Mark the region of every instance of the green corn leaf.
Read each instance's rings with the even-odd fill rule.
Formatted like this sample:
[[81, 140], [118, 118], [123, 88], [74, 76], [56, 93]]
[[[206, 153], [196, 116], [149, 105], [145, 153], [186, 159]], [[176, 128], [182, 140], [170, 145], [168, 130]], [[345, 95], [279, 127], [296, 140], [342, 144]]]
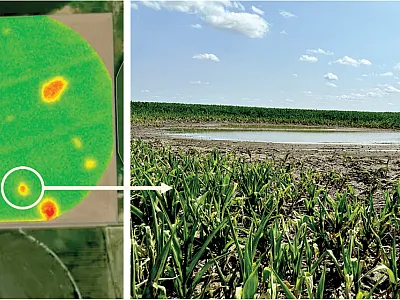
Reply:
[[253, 270], [253, 271], [247, 279], [243, 287], [243, 298], [246, 299], [254, 299], [257, 291], [258, 283], [258, 267]]
[[325, 279], [326, 269], [326, 265], [324, 265], [324, 268], [322, 272], [320, 280], [318, 284], [315, 296], [316, 299], [324, 299], [323, 295], [325, 286]]
[[191, 261], [186, 271], [186, 275], [188, 279], [192, 273], [194, 268], [196, 265], [198, 261], [205, 252], [206, 249], [211, 241], [219, 230], [225, 225], [227, 220], [225, 219], [224, 221], [220, 223], [218, 227], [213, 230], [204, 243], [201, 248], [196, 254]]

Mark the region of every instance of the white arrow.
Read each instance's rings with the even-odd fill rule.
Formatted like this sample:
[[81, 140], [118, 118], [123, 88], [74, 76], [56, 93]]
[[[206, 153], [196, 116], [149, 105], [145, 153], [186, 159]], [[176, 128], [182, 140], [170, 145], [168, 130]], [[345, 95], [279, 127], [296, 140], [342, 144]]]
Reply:
[[44, 190], [50, 191], [53, 190], [80, 190], [80, 191], [84, 190], [89, 191], [87, 190], [94, 191], [109, 191], [136, 190], [148, 190], [161, 191], [159, 192], [164, 193], [172, 189], [173, 188], [163, 183], [162, 182], [160, 186], [46, 186], [45, 185]]

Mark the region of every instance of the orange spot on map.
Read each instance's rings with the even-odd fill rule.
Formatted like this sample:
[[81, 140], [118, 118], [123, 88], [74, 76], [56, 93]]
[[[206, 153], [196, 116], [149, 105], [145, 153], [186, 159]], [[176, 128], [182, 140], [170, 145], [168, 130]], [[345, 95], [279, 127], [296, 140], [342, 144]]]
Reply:
[[57, 76], [49, 81], [49, 82], [45, 83], [42, 88], [42, 99], [44, 102], [51, 103], [55, 102], [59, 100], [67, 85], [68, 84], [66, 80], [62, 77], [61, 76]]
[[27, 185], [23, 182], [21, 182], [18, 187], [18, 191], [20, 195], [25, 196], [29, 194], [29, 189]]
[[44, 198], [40, 205], [40, 212], [43, 217], [47, 220], [50, 220], [56, 217], [58, 212], [58, 208], [56, 202], [51, 198]]

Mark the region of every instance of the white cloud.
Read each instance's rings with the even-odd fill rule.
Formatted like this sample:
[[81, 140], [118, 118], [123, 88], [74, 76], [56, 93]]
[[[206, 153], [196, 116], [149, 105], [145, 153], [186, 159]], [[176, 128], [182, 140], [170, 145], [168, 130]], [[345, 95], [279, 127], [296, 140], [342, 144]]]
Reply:
[[400, 89], [398, 89], [392, 86], [388, 86], [385, 90], [386, 92], [391, 93], [399, 93], [400, 91]]
[[326, 73], [328, 74], [324, 75], [324, 79], [328, 80], [329, 81], [338, 80], [338, 76], [332, 73]]
[[350, 94], [352, 95], [359, 98], [365, 98], [365, 95], [358, 93], [354, 93]]
[[362, 100], [366, 98], [366, 95], [358, 93], [351, 93], [350, 96], [354, 98], [352, 99], [355, 99]]
[[138, 9], [138, 7], [137, 3], [133, 2], [131, 2], [131, 7], [136, 10]]
[[360, 59], [362, 60], [358, 60], [359, 64], [362, 65], [372, 65], [372, 64], [369, 60], [365, 59]]
[[205, 53], [203, 54], [197, 54], [192, 57], [193, 59], [206, 60], [210, 60], [218, 62], [220, 61], [218, 57], [216, 55], [212, 54]]
[[148, 7], [156, 10], [160, 10], [162, 9], [161, 5], [162, 3], [158, 1], [141, 1], [142, 4]]
[[203, 27], [199, 24], [193, 24], [189, 26], [192, 28], [196, 29], [200, 29]]
[[143, 93], [149, 93], [149, 90], [145, 89], [140, 91]]
[[338, 63], [344, 65], [349, 65], [355, 67], [357, 67], [361, 65], [372, 65], [372, 64], [369, 60], [363, 59], [357, 60], [348, 56], [344, 56], [344, 57], [332, 62], [330, 62], [330, 64], [334, 63]]
[[360, 78], [356, 78], [357, 81], [362, 81], [364, 79]]
[[367, 96], [371, 98], [380, 98], [389, 94], [386, 91], [379, 88], [372, 88], [374, 89], [369, 89], [365, 96]]
[[224, 2], [224, 4], [228, 7], [238, 9], [244, 11], [245, 11], [245, 8], [240, 2], [236, 1], [228, 1], [230, 0], [226, 1], [222, 0], [219, 2]]
[[356, 93], [352, 93], [348, 95], [335, 96], [340, 100], [364, 100], [366, 97], [367, 96], [362, 94]]
[[400, 63], [398, 64], [392, 68], [395, 70], [400, 71]]
[[298, 59], [301, 61], [305, 61], [309, 62], [314, 63], [318, 61], [318, 58], [317, 58], [313, 56], [303, 55]]
[[251, 6], [252, 11], [255, 13], [260, 15], [264, 15], [264, 11], [263, 11], [260, 9], [254, 6]]
[[290, 12], [281, 10], [279, 14], [283, 17], [287, 19], [290, 18], [297, 17], [297, 16]]
[[380, 74], [380, 76], [385, 77], [390, 77], [394, 75], [392, 72], [388, 72]]
[[309, 49], [305, 51], [309, 54], [317, 54], [330, 55], [334, 55], [334, 53], [332, 52], [327, 50], [327, 51], [320, 48], [318, 49]]
[[298, 74], [294, 73], [292, 74], [294, 77], [298, 77]]
[[400, 93], [400, 89], [398, 89], [392, 86], [392, 85], [385, 84], [383, 85], [379, 85], [379, 86], [384, 88], [383, 90], [387, 93]]
[[329, 82], [326, 83], [327, 86], [336, 88], [338, 86], [336, 84]]
[[[173, 11], [177, 11], [190, 14], [194, 14], [201, 18], [206, 23], [211, 26], [222, 29], [245, 35], [251, 38], [263, 38], [269, 30], [270, 24], [258, 14], [243, 12], [245, 10], [242, 4], [236, 1], [229, 1], [225, 0], [219, 1], [153, 1], [141, 0], [142, 4], [150, 8], [157, 10], [165, 9]], [[241, 10], [242, 12], [231, 11], [232, 9]]]
[[202, 84], [209, 85], [209, 82], [195, 81], [190, 81], [191, 84], [196, 84], [201, 85]]
[[312, 93], [311, 91], [302, 91], [301, 93], [309, 95], [313, 94]]
[[343, 100], [353, 100], [354, 98], [348, 95], [342, 95], [337, 97], [340, 99]]
[[362, 77], [368, 77], [368, 74], [362, 74]]
[[283, 30], [279, 32], [281, 33], [279, 34], [288, 35], [288, 33], [284, 30]]

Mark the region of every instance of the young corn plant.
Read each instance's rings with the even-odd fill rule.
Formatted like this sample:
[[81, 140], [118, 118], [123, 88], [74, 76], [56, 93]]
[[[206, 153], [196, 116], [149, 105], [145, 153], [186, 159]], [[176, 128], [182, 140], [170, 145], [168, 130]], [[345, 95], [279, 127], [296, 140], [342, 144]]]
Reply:
[[253, 235], [254, 227], [256, 226], [253, 221], [250, 228], [250, 233], [248, 237], [244, 246], [244, 251], [243, 251], [236, 231], [233, 224], [233, 222], [229, 217], [229, 223], [231, 230], [235, 243], [240, 265], [242, 282], [243, 282], [243, 286], [238, 288], [236, 293], [236, 297], [240, 299], [255, 299], [257, 292], [259, 282], [258, 279], [258, 272], [263, 256], [262, 254], [257, 261], [254, 261], [257, 253], [257, 247], [261, 237], [263, 236], [264, 229], [266, 225], [270, 218], [272, 210], [268, 215], [266, 214], [262, 215], [260, 223], [255, 234]]
[[153, 191], [144, 191], [133, 194], [131, 203], [132, 231], [132, 297], [179, 298], [303, 298], [317, 299], [339, 297], [366, 298], [399, 297], [398, 257], [399, 203], [400, 185], [386, 190], [379, 186], [376, 193], [356, 193], [342, 175], [329, 171], [322, 173], [311, 170], [298, 170], [288, 160], [284, 163], [266, 159], [257, 159], [257, 155], [235, 152], [223, 154], [216, 150], [206, 153], [194, 151], [189, 153], [184, 149], [157, 146], [141, 141], [133, 141], [132, 146], [132, 185], [157, 185], [162, 182], [174, 188], [163, 195]]

